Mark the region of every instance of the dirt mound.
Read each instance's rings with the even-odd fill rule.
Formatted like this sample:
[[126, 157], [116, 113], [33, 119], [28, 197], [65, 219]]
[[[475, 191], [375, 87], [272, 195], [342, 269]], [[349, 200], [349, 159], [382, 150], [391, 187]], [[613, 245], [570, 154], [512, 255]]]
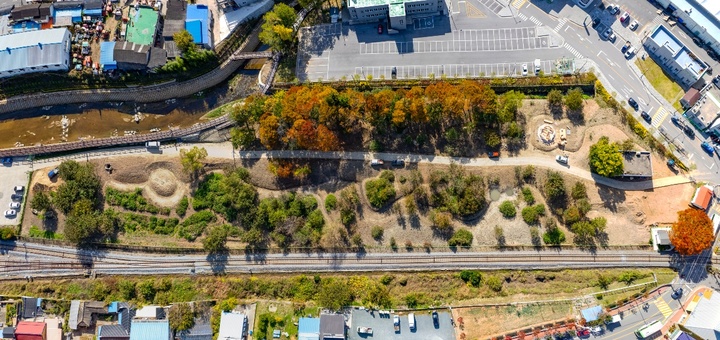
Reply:
[[158, 168], [160, 169], [153, 170], [149, 177], [147, 185], [156, 193], [161, 196], [168, 197], [173, 195], [177, 189], [177, 179], [173, 172], [163, 168]]

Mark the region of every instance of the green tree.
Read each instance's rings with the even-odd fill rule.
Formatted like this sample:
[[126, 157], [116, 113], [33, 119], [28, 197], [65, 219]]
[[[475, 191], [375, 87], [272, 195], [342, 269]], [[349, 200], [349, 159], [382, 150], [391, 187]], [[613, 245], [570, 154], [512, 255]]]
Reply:
[[551, 245], [559, 245], [563, 243], [566, 239], [563, 231], [558, 228], [556, 223], [552, 218], [548, 218], [546, 223], [546, 231], [543, 235], [543, 243]]
[[473, 235], [469, 230], [465, 229], [458, 229], [448, 241], [449, 246], [454, 247], [469, 247], [472, 245]]
[[595, 226], [596, 232], [597, 233], [601, 233], [605, 231], [607, 224], [607, 219], [603, 217], [597, 217], [593, 219], [592, 218], [591, 223]]
[[186, 30], [182, 30], [173, 34], [173, 40], [182, 53], [185, 54], [191, 53], [195, 51], [197, 47], [194, 42], [194, 39], [190, 32]]
[[488, 277], [485, 280], [485, 284], [492, 290], [496, 292], [498, 292], [502, 291], [503, 286], [503, 282], [502, 281], [498, 276], [493, 275]]
[[329, 195], [325, 198], [325, 202], [324, 202], [326, 210], [329, 212], [335, 209], [337, 205], [337, 199], [335, 195], [333, 194], [327, 194]]
[[15, 227], [0, 227], [0, 240], [13, 240], [17, 236], [17, 232]]
[[201, 148], [194, 146], [191, 150], [181, 149], [180, 154], [181, 162], [184, 171], [189, 174], [195, 178], [201, 173], [204, 168], [204, 161], [208, 155], [206, 148]]
[[291, 47], [295, 38], [294, 33], [293, 26], [296, 19], [297, 15], [294, 9], [286, 4], [281, 3], [275, 5], [272, 10], [266, 13], [263, 18], [264, 22], [262, 26], [262, 30], [259, 37], [262, 42], [270, 46], [273, 50], [283, 52], [288, 51]]
[[350, 305], [354, 298], [353, 296], [351, 287], [344, 281], [338, 278], [331, 278], [333, 279], [323, 280], [319, 291], [316, 298], [319, 305], [332, 310], [340, 310], [342, 307]]
[[578, 200], [589, 197], [587, 195], [587, 189], [584, 183], [582, 182], [576, 182], [573, 187], [571, 191], [571, 195], [574, 200]]
[[522, 106], [522, 102], [525, 98], [525, 96], [522, 92], [514, 91], [510, 91], [505, 93], [499, 97], [500, 108], [500, 112], [498, 113], [498, 117], [501, 123], [507, 123], [515, 121], [516, 116], [518, 109]]
[[168, 318], [171, 329], [177, 331], [182, 331], [191, 329], [195, 323], [194, 319], [195, 315], [192, 308], [189, 303], [176, 303], [178, 304], [173, 304], [169, 310]]
[[485, 142], [488, 147], [494, 149], [500, 146], [501, 142], [500, 136], [496, 132], [491, 130], [487, 130], [484, 135], [485, 137]]
[[573, 206], [568, 207], [563, 213], [563, 219], [566, 225], [571, 225], [581, 220], [583, 216], [578, 208], [578, 207], [573, 205]]
[[623, 171], [623, 158], [616, 143], [610, 143], [608, 137], [604, 136], [597, 140], [599, 141], [590, 147], [589, 156], [589, 163], [591, 170], [599, 175], [607, 177], [612, 177], [622, 175]]
[[386, 178], [379, 178], [374, 180], [370, 180], [365, 183], [365, 189], [368, 200], [371, 206], [377, 209], [382, 207], [390, 200], [395, 198], [396, 193], [393, 184]]
[[580, 221], [572, 224], [570, 228], [573, 233], [575, 233], [576, 237], [582, 240], [587, 240], [595, 236], [596, 232], [596, 228], [591, 222], [587, 221]]
[[46, 210], [50, 208], [51, 207], [51, 203], [50, 198], [44, 191], [38, 191], [40, 192], [36, 192], [31, 202], [31, 208], [41, 212]]
[[226, 244], [227, 239], [228, 235], [228, 230], [229, 226], [222, 225], [224, 226], [216, 226], [210, 229], [205, 239], [203, 239], [203, 247], [207, 252], [212, 253], [221, 253], [227, 251]]
[[561, 91], [556, 89], [550, 90], [547, 96], [548, 105], [552, 108], [556, 108], [562, 105], [563, 101], [563, 95]]
[[577, 112], [581, 112], [584, 103], [583, 100], [583, 92], [581, 88], [576, 88], [568, 91], [564, 99], [566, 107], [570, 110]]
[[560, 173], [552, 171], [547, 172], [547, 176], [544, 187], [544, 191], [549, 200], [556, 206], [561, 206], [565, 203], [566, 197], [566, 190], [565, 186], [564, 179]]
[[376, 240], [380, 240], [383, 238], [384, 230], [382, 226], [376, 225], [377, 226], [373, 226], [371, 232], [371, 236]]
[[460, 278], [467, 284], [473, 287], [478, 287], [481, 283], [482, 279], [482, 275], [479, 271], [473, 270], [463, 270], [460, 274]]

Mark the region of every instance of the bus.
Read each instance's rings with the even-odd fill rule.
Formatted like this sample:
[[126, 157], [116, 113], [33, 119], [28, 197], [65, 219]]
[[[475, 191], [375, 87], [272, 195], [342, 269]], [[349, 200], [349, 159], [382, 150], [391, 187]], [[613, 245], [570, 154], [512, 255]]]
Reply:
[[642, 327], [635, 331], [635, 335], [640, 339], [644, 339], [657, 332], [661, 331], [661, 330], [663, 326], [662, 322], [658, 320], [658, 321], [653, 322]]

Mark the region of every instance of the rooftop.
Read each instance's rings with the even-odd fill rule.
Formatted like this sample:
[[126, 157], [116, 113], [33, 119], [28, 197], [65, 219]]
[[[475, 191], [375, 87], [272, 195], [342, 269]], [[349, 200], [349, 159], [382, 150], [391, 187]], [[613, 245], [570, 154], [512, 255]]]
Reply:
[[686, 13], [699, 25], [705, 28], [710, 36], [716, 37], [720, 37], [720, 2], [716, 0], [673, 0], [673, 5]]
[[102, 340], [103, 337], [112, 338], [128, 338], [129, 340], [129, 335], [122, 325], [102, 325], [98, 327], [98, 339]]
[[683, 44], [669, 31], [662, 25], [659, 25], [651, 35], [651, 37], [658, 45], [666, 47], [675, 53], [679, 52]]
[[320, 314], [320, 333], [321, 339], [331, 339], [340, 338], [344, 339], [345, 331], [345, 323], [344, 316], [340, 314]]
[[692, 311], [685, 322], [684, 326], [696, 334], [704, 339], [716, 339], [720, 338], [720, 313], [717, 312], [720, 310], [720, 293], [707, 288], [702, 295], [693, 297], [693, 301], [697, 300], [697, 304]]
[[20, 321], [15, 329], [15, 335], [37, 335], [41, 334], [45, 331], [46, 325], [44, 322], [38, 322]]
[[220, 326], [217, 340], [237, 340], [242, 339], [246, 331], [246, 325], [247, 319], [245, 315], [241, 313], [231, 312], [223, 312], [221, 316]]
[[591, 322], [597, 320], [598, 320], [598, 316], [603, 313], [603, 308], [600, 306], [594, 306], [596, 307], [592, 307], [585, 309], [582, 310], [581, 313], [583, 317], [587, 322]]
[[[394, 5], [401, 4], [412, 2], [421, 1], [425, 0], [347, 0], [348, 7], [362, 8], [367, 7], [371, 7], [385, 5], [390, 5], [391, 8]], [[404, 11], [404, 5], [403, 7], [403, 13]], [[392, 12], [391, 15], [392, 17]]]
[[319, 340], [320, 318], [300, 318], [298, 325], [298, 340]]
[[130, 340], [170, 340], [170, 330], [168, 320], [133, 320], [130, 332]]
[[690, 110], [696, 121], [704, 128], [713, 125], [713, 122], [717, 119], [720, 112], [720, 90], [712, 83], [708, 88], [708, 89]]
[[130, 22], [127, 26], [127, 41], [138, 44], [145, 45], [153, 45], [159, 16], [158, 12], [153, 9], [148, 7], [140, 6], [137, 11], [132, 10], [130, 11], [135, 12], [131, 15]]
[[397, 2], [395, 3], [391, 3], [389, 6], [389, 16], [392, 17], [401, 17], [405, 16], [405, 6], [403, 2]]
[[624, 172], [622, 177], [652, 177], [652, 165], [650, 152], [646, 151], [622, 151], [623, 157]]
[[706, 67], [705, 63], [699, 60], [693, 52], [679, 40], [663, 25], [658, 25], [651, 35], [651, 37], [658, 45], [663, 46], [670, 50], [678, 67], [689, 70], [694, 73], [696, 78], [702, 74]]
[[209, 11], [207, 6], [203, 5], [187, 5], [187, 15], [185, 25], [185, 29], [189, 31], [193, 37], [196, 44], [210, 44], [209, 27]]
[[712, 187], [706, 185], [697, 189], [690, 204], [700, 209], [707, 210], [713, 195]]

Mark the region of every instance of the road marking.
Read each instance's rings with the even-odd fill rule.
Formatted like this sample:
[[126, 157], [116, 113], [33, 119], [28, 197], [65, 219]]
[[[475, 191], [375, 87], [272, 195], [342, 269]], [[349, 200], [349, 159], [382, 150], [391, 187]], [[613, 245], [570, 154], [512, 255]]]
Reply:
[[614, 80], [616, 79], [609, 74], [606, 75], [611, 79]]
[[559, 31], [562, 27], [567, 21], [567, 19], [563, 17], [559, 19], [559, 22], [553, 30], [557, 33], [559, 32]]
[[538, 19], [533, 16], [530, 16], [529, 19], [538, 26], [543, 26], [543, 23]]
[[527, 0], [513, 0], [512, 5], [514, 7], [517, 9], [519, 9], [524, 5]]
[[660, 312], [663, 314], [664, 318], [668, 318], [673, 312], [672, 308], [670, 307], [662, 297], [658, 297], [654, 302]]
[[599, 51], [597, 55], [595, 55], [599, 57], [601, 55], [599, 54], [605, 53], [603, 51]]
[[517, 18], [518, 17], [522, 20], [524, 21], [529, 19], [528, 18], [528, 17], [522, 13], [518, 12], [517, 14]]
[[642, 105], [647, 105], [647, 104], [642, 98], [638, 98], [638, 99]]
[[669, 113], [664, 107], [660, 107], [657, 111], [653, 117], [652, 121], [652, 125], [656, 127], [658, 127], [662, 124], [669, 114]]
[[709, 168], [707, 169], [712, 169], [714, 167], [715, 163], [714, 162], [709, 166], [705, 165]]
[[579, 59], [583, 59], [584, 58], [583, 55], [570, 45], [568, 43], [564, 43], [563, 47], [564, 47], [577, 58]]

